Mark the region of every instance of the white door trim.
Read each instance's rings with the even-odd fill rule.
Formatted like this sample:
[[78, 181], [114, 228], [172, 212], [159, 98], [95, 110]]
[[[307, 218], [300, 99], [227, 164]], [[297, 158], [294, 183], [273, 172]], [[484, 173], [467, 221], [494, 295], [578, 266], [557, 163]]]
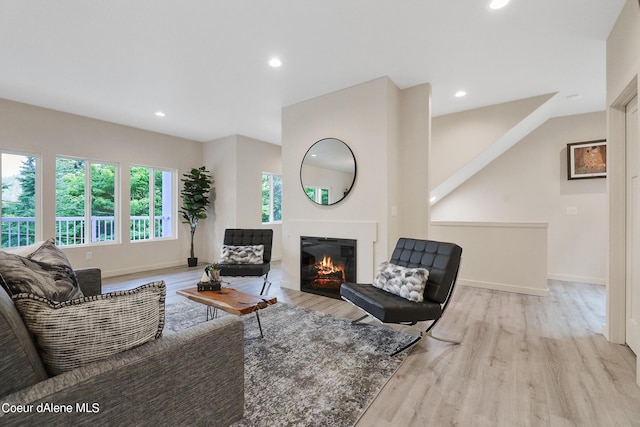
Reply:
[[626, 106], [638, 93], [638, 80], [637, 75], [618, 96], [608, 109], [607, 179], [609, 194], [609, 278], [606, 290], [606, 322], [603, 328], [603, 333], [609, 341], [620, 344], [624, 344], [626, 340], [626, 163], [625, 159], [626, 141]]

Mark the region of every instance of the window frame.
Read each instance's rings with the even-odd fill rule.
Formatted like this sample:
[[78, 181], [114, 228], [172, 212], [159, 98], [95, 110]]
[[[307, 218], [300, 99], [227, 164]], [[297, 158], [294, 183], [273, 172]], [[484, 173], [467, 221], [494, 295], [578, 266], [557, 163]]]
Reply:
[[[330, 206], [331, 194], [331, 188], [327, 187], [317, 186], [304, 186], [305, 192], [309, 197], [309, 193], [305, 190], [311, 189], [314, 190], [314, 199], [309, 198], [319, 205], [326, 206]], [[326, 191], [327, 203], [322, 203], [323, 192]]]
[[[265, 176], [269, 176], [269, 220], [266, 222], [263, 221], [262, 216], [262, 208], [264, 205], [264, 197], [261, 190], [261, 224], [282, 224], [282, 218], [278, 220], [274, 220], [274, 177], [278, 177], [282, 186], [282, 175], [280, 174], [268, 172], [262, 172], [261, 179], [261, 186]], [[280, 199], [280, 205], [282, 208], [282, 190], [281, 188]], [[281, 210], [281, 217], [283, 215]]]
[[[120, 164], [116, 162], [78, 156], [74, 156], [59, 154], [55, 155], [55, 166], [56, 180], [54, 188], [55, 209], [54, 224], [54, 230], [56, 230], [56, 245], [63, 247], [79, 247], [120, 244], [122, 240], [121, 236], [122, 223], [120, 192]], [[64, 244], [58, 240], [58, 235], [56, 223], [58, 217], [57, 194], [58, 196], [57, 181], [57, 164], [59, 158], [80, 161], [84, 161], [84, 242], [77, 244]], [[92, 165], [106, 165], [114, 167], [114, 209], [113, 216], [114, 220], [113, 235], [113, 240], [92, 241], [92, 221], [93, 217], [92, 212]]]
[[[34, 218], [34, 243], [42, 240], [43, 232], [43, 220], [42, 197], [42, 190], [43, 186], [42, 181], [42, 170], [43, 164], [41, 154], [32, 152], [8, 149], [0, 149], [0, 193], [1, 195], [2, 173], [2, 154], [30, 157], [33, 157], [35, 161], [35, 173]], [[0, 194], [0, 225], [2, 222], [2, 198]], [[18, 246], [11, 246], [14, 247], [20, 247], [24, 245], [20, 245]], [[0, 235], [0, 246], [2, 240]]]
[[[131, 168], [144, 168], [149, 170], [149, 186], [148, 190], [150, 223], [149, 238], [143, 239], [132, 239], [131, 234], [130, 225], [128, 226], [129, 234], [129, 243], [139, 243], [166, 240], [176, 240], [178, 237], [178, 224], [179, 220], [178, 213], [178, 170], [174, 168], [162, 167], [139, 164], [129, 164], [129, 203], [131, 203]], [[171, 202], [169, 219], [171, 222], [170, 235], [156, 237], [155, 234], [155, 172], [167, 173], [171, 173]], [[129, 204], [129, 213], [128, 211], [129, 223], [131, 225], [131, 208]]]

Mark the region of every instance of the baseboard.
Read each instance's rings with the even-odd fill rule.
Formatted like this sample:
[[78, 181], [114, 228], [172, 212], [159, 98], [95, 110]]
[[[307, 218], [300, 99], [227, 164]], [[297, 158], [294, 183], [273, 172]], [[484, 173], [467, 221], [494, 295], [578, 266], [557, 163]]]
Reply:
[[573, 282], [599, 285], [606, 286], [606, 279], [602, 278], [585, 277], [568, 275], [554, 274], [549, 274], [547, 279], [554, 280]]
[[[178, 267], [182, 266], [187, 267], [186, 260], [182, 261], [178, 261], [171, 263], [165, 263], [154, 265], [147, 265], [135, 267], [119, 270], [102, 271], [102, 278], [108, 278], [123, 275], [139, 273], [161, 269], [166, 268]], [[200, 262], [198, 267], [203, 269], [209, 262], [205, 260], [204, 262]], [[272, 259], [272, 262], [279, 262], [279, 259]]]
[[280, 283], [280, 287], [299, 291], [300, 290], [299, 286], [297, 287], [293, 287], [290, 280], [282, 280]]
[[547, 288], [541, 289], [524, 287], [520, 286], [498, 283], [486, 282], [462, 279], [458, 279], [458, 284], [465, 286], [481, 288], [500, 291], [539, 296], [549, 296], [549, 289]]
[[[139, 273], [149, 271], [173, 267], [186, 266], [186, 260], [181, 261], [177, 261], [173, 263], [165, 263], [154, 265], [147, 265], [135, 267], [119, 270], [102, 271], [102, 278], [108, 278], [122, 275]], [[203, 269], [206, 264], [202, 264]]]

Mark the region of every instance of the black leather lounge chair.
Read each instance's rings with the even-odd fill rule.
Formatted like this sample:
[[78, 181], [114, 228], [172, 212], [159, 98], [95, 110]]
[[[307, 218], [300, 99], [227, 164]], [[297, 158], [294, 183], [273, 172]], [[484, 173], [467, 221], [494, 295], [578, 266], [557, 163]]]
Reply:
[[257, 245], [264, 245], [263, 262], [259, 264], [226, 264], [220, 263], [220, 276], [229, 276], [233, 277], [246, 276], [256, 276], [254, 277], [264, 276], [263, 286], [260, 295], [264, 293], [266, 285], [271, 283], [268, 280], [268, 274], [270, 270], [270, 264], [272, 251], [273, 233], [273, 229], [226, 229], [223, 242], [224, 245], [238, 246]]
[[456, 244], [426, 240], [399, 238], [390, 260], [391, 264], [412, 268], [420, 267], [429, 270], [429, 275], [425, 289], [423, 302], [413, 302], [377, 288], [370, 284], [345, 283], [341, 285], [340, 294], [343, 299], [350, 302], [367, 313], [351, 323], [356, 324], [368, 316], [373, 316], [381, 322], [412, 325], [424, 321], [432, 321], [424, 332], [421, 331], [419, 336], [415, 340], [394, 352], [394, 355], [417, 343], [424, 335], [446, 342], [460, 344], [457, 342], [435, 337], [431, 333], [433, 328], [441, 318], [450, 301], [457, 278], [461, 260], [462, 248]]

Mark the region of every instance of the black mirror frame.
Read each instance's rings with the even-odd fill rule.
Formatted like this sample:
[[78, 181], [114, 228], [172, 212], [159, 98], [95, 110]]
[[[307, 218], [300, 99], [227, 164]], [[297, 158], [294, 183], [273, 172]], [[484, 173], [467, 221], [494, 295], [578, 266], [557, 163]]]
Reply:
[[[357, 163], [356, 158], [351, 147], [342, 140], [338, 138], [332, 137], [327, 137], [319, 140], [314, 143], [308, 148], [303, 157], [300, 168], [300, 179], [301, 187], [307, 199], [316, 205], [321, 206], [332, 206], [337, 204], [343, 201], [351, 192], [355, 184], [356, 179], [357, 175]], [[323, 204], [319, 203], [312, 199], [306, 194], [305, 187], [302, 176], [302, 171], [304, 164], [305, 160], [307, 156], [314, 146], [319, 143], [328, 139], [331, 139], [339, 141], [346, 147], [351, 155], [353, 162], [353, 178], [347, 190], [340, 199], [332, 203], [327, 204]]]

